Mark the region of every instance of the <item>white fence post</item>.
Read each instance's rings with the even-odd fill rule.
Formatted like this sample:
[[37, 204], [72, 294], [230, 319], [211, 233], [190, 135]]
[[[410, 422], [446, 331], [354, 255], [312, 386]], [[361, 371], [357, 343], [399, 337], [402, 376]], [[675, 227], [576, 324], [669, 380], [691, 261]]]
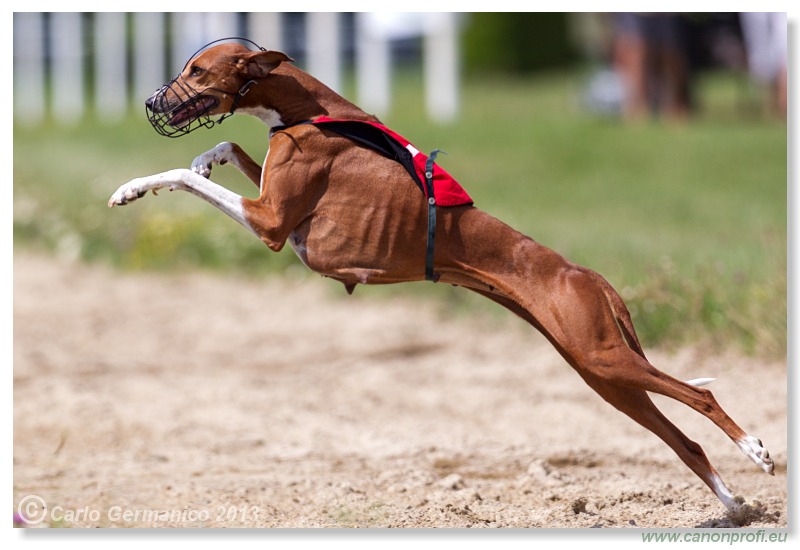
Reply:
[[307, 15], [308, 72], [335, 91], [341, 92], [341, 56], [339, 14], [334, 12], [314, 12]]
[[96, 70], [95, 74], [96, 106], [99, 117], [103, 120], [114, 122], [123, 117], [129, 104], [127, 80], [126, 29], [126, 13], [116, 12], [96, 13], [94, 25]]
[[214, 40], [225, 38], [235, 37], [239, 35], [237, 24], [237, 14], [230, 12], [215, 12], [211, 13], [204, 13], [205, 31], [206, 39], [203, 45]]
[[169, 73], [172, 77], [183, 68], [184, 64], [188, 61], [190, 56], [200, 47], [207, 43], [203, 31], [203, 13], [176, 13], [172, 14], [172, 47], [171, 56], [168, 68]]
[[13, 80], [14, 86], [14, 121], [22, 124], [33, 125], [40, 123], [43, 119], [45, 114], [45, 64], [43, 16], [39, 13], [15, 13], [13, 17], [14, 30], [13, 34], [14, 60]]
[[165, 84], [165, 26], [163, 13], [135, 13], [133, 21], [133, 68], [134, 72], [133, 99], [133, 107], [141, 109], [145, 100], [154, 93], [156, 89]]
[[358, 13], [356, 23], [356, 63], [357, 95], [360, 106], [367, 111], [384, 117], [389, 110], [391, 100], [390, 93], [391, 69], [389, 41], [387, 35], [382, 31], [374, 14], [368, 13]]
[[[131, 90], [128, 84], [127, 17], [131, 17], [133, 28], [133, 87], [134, 105], [139, 105], [182, 66], [194, 51], [211, 41], [239, 35], [239, 15], [235, 13], [171, 13], [172, 52], [166, 53], [166, 15], [161, 13], [113, 13], [91, 14], [95, 53], [95, 94], [97, 115], [111, 120], [120, 118], [126, 111]], [[362, 107], [381, 116], [388, 114], [391, 102], [391, 39], [424, 35], [425, 104], [432, 119], [440, 121], [452, 121], [459, 109], [458, 15], [450, 13], [389, 13], [381, 12], [356, 14], [356, 96]], [[86, 111], [85, 89], [83, 14], [72, 12], [49, 13], [49, 25], [40, 13], [14, 13], [14, 112], [21, 123], [35, 123], [42, 120], [48, 111], [48, 98], [54, 118], [60, 122], [73, 123], [81, 119]], [[342, 87], [341, 14], [307, 13], [309, 71], [336, 91]], [[284, 45], [281, 13], [258, 13], [247, 15], [249, 37], [268, 49], [282, 49]], [[47, 37], [50, 43], [50, 52], [44, 52]], [[48, 67], [51, 72], [49, 83], [45, 72]], [[47, 94], [46, 84], [50, 84], [52, 92]]]
[[249, 38], [261, 46], [269, 50], [275, 50], [282, 51], [283, 45], [283, 30], [281, 22], [281, 14], [274, 12], [249, 13], [248, 20]]
[[425, 95], [425, 103], [428, 115], [439, 123], [454, 120], [459, 108], [459, 73], [458, 24], [457, 13], [378, 13], [359, 14], [357, 22], [357, 70], [358, 96], [363, 108], [386, 114], [390, 108], [391, 72], [390, 40], [422, 36]]
[[59, 12], [51, 14], [51, 22], [50, 29], [52, 40], [51, 56], [53, 60], [52, 66], [53, 86], [52, 100], [54, 118], [64, 123], [75, 123], [83, 117], [85, 108], [84, 101], [84, 73], [81, 13]]
[[236, 14], [227, 12], [213, 13], [201, 12], [203, 13], [176, 13], [172, 14], [173, 22], [173, 41], [172, 56], [170, 67], [172, 71], [180, 71], [195, 51], [214, 40], [236, 36]]
[[451, 122], [456, 116], [459, 109], [459, 74], [458, 25], [457, 14], [451, 13], [431, 13], [426, 15], [423, 58], [424, 70], [424, 79], [427, 114], [434, 120], [440, 122]]

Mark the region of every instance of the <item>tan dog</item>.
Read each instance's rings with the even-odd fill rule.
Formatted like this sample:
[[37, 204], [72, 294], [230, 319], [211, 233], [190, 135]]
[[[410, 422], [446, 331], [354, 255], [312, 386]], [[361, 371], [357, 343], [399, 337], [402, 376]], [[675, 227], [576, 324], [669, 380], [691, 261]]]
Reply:
[[[196, 127], [211, 125], [210, 116], [244, 113], [256, 116], [273, 129], [263, 169], [233, 143], [223, 143], [196, 158], [191, 169], [178, 169], [130, 181], [113, 193], [108, 206], [123, 205], [143, 196], [148, 190], [181, 189], [202, 198], [250, 230], [272, 250], [281, 250], [287, 240], [310, 270], [343, 282], [350, 292], [356, 284], [398, 283], [425, 279], [428, 204], [402, 165], [322, 126], [306, 123], [320, 116], [377, 122], [372, 117], [309, 75], [288, 63], [289, 57], [276, 51], [252, 51], [243, 45], [227, 43], [203, 49], [188, 62], [181, 75], [146, 101], [155, 127], [163, 134], [184, 133]], [[708, 379], [682, 382], [659, 371], [646, 360], [624, 303], [615, 290], [597, 273], [575, 264], [471, 205], [439, 208], [435, 226], [434, 279], [470, 289], [506, 307], [540, 330], [591, 388], [605, 400], [662, 439], [705, 482], [729, 510], [740, 506], [697, 444], [689, 439], [656, 408], [646, 392], [666, 395], [687, 405], [716, 423], [764, 472], [773, 473], [774, 464], [760, 440], [745, 433], [719, 406], [709, 390], [697, 387]], [[260, 188], [257, 199], [243, 198], [208, 180], [212, 165], [232, 163]]]

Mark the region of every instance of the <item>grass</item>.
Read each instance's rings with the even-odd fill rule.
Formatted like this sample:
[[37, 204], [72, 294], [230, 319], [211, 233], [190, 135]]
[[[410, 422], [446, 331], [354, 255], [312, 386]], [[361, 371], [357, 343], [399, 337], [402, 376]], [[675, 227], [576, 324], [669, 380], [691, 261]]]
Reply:
[[[450, 125], [435, 125], [425, 118], [418, 77], [396, 79], [393, 112], [383, 120], [422, 150], [445, 149], [438, 162], [460, 180], [481, 207], [566, 256], [603, 274], [627, 300], [645, 345], [673, 346], [700, 340], [720, 348], [732, 346], [750, 353], [784, 356], [786, 343], [787, 125], [742, 109], [740, 81], [725, 75], [705, 76], [698, 85], [703, 109], [695, 119], [681, 126], [648, 121], [631, 125], [586, 114], [578, 107], [576, 75], [560, 74], [519, 79], [477, 78], [465, 82], [461, 117]], [[109, 210], [104, 203], [117, 186], [134, 177], [189, 164], [195, 155], [226, 139], [237, 141], [258, 160], [267, 147], [265, 129], [251, 117], [235, 117], [210, 131], [199, 131], [177, 141], [157, 137], [141, 114], [113, 126], [91, 121], [68, 129], [48, 125], [34, 129], [14, 125], [14, 242], [17, 247], [33, 247], [84, 260], [107, 262], [125, 269], [216, 269], [258, 276], [295, 270], [300, 265], [289, 250], [276, 255], [210, 206], [186, 195], [149, 198], [129, 208]], [[437, 296], [445, 308], [460, 311], [482, 307], [466, 293], [424, 284], [424, 292]], [[232, 168], [217, 167], [212, 178], [241, 194], [254, 196], [256, 189]]]

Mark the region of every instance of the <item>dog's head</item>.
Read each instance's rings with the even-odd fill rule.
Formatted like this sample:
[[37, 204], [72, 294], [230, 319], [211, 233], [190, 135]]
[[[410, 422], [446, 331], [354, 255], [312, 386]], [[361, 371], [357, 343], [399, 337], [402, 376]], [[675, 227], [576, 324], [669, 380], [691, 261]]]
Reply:
[[[205, 47], [195, 53], [178, 76], [155, 92], [145, 103], [148, 119], [159, 134], [170, 137], [179, 137], [201, 127], [210, 127], [221, 122], [234, 113], [241, 99], [258, 80], [265, 77], [283, 62], [293, 60], [285, 54], [260, 48], [255, 52], [237, 42]], [[216, 120], [211, 117], [219, 116]]]

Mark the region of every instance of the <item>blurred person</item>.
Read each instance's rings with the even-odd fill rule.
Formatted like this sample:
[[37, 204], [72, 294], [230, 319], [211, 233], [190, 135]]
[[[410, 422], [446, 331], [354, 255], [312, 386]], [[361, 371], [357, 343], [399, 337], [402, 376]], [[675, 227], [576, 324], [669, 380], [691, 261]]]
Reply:
[[756, 82], [763, 83], [771, 87], [771, 99], [773, 108], [783, 116], [787, 115], [787, 20], [786, 13], [780, 12], [748, 12], [740, 14], [740, 21], [747, 55], [748, 69], [751, 76]]
[[629, 118], [641, 118], [650, 113], [658, 114], [670, 119], [686, 119], [690, 111], [689, 69], [686, 34], [682, 17], [677, 14], [616, 13], [613, 18], [614, 32], [613, 57], [615, 68], [622, 79], [625, 91], [623, 106], [623, 114]]

